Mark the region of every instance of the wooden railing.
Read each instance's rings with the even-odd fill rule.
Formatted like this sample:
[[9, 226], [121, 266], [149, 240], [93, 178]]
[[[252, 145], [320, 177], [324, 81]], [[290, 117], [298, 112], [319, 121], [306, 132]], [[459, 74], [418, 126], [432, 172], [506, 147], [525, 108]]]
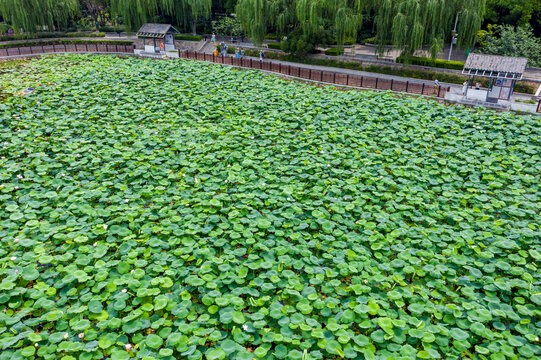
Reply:
[[314, 81], [349, 86], [382, 90], [389, 90], [413, 94], [433, 96], [443, 99], [451, 87], [435, 86], [429, 83], [412, 82], [367, 76], [355, 75], [342, 72], [327, 71], [305, 68], [301, 66], [287, 65], [280, 63], [266, 60], [262, 61], [251, 58], [237, 58], [229, 56], [219, 56], [187, 50], [179, 50], [179, 57], [189, 59], [193, 59], [249, 68], [263, 70]]
[[0, 57], [15, 56], [22, 56], [36, 54], [61, 53], [72, 52], [81, 52], [104, 53], [134, 53], [134, 45], [102, 44], [58, 44], [56, 45], [43, 45], [22, 47], [6, 48], [0, 49]]

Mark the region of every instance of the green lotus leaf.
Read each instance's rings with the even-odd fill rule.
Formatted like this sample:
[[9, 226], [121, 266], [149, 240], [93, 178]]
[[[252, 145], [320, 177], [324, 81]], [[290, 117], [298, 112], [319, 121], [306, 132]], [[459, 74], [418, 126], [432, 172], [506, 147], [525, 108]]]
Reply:
[[156, 349], [163, 345], [163, 339], [157, 335], [153, 334], [149, 334], [145, 339], [145, 343], [150, 347], [154, 349]]

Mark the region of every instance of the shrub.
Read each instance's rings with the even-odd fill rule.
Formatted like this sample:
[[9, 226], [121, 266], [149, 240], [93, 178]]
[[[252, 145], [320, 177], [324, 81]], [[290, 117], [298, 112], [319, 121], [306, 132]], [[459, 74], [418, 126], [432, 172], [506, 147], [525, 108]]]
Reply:
[[124, 25], [120, 25], [116, 27], [116, 28], [112, 26], [106, 26], [100, 27], [100, 31], [105, 32], [122, 32], [126, 31], [125, 27]]
[[441, 68], [458, 70], [462, 70], [464, 66], [464, 62], [456, 61], [450, 61], [439, 59], [435, 59], [420, 57], [411, 57], [401, 56], [396, 59], [397, 64], [398, 63], [410, 64], [424, 66]]
[[201, 35], [194, 35], [196, 36], [184, 34], [178, 34], [180, 35], [175, 35], [175, 39], [179, 40], [190, 41], [201, 41], [202, 37]]
[[325, 51], [325, 54], [331, 56], [338, 56], [343, 54], [343, 47], [342, 49], [336, 48], [330, 48]]
[[276, 49], [281, 50], [282, 48], [282, 47], [281, 43], [275, 42], [276, 43], [271, 43], [267, 44], [267, 47], [271, 49]]

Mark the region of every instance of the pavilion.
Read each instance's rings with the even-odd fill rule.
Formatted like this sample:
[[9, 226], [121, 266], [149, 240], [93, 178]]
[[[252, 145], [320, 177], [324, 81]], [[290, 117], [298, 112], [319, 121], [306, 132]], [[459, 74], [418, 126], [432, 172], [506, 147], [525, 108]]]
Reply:
[[175, 46], [174, 35], [180, 33], [172, 25], [168, 24], [145, 23], [139, 30], [137, 33], [138, 37], [143, 39], [144, 51], [146, 53], [157, 53], [171, 51], [175, 51]]
[[[478, 54], [470, 53], [465, 63], [462, 73], [468, 76], [468, 81], [464, 96], [469, 99], [473, 99], [488, 102], [496, 103], [500, 100], [509, 101], [517, 81], [521, 80], [527, 64], [528, 58], [523, 58]], [[489, 78], [489, 84], [486, 90], [475, 89], [471, 88], [475, 85], [475, 77]]]

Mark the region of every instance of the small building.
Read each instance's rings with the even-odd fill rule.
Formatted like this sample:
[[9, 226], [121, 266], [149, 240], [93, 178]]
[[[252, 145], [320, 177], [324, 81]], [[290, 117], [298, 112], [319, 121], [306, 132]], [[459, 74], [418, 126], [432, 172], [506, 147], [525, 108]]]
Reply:
[[180, 33], [172, 25], [168, 24], [145, 23], [139, 30], [137, 33], [138, 37], [143, 39], [144, 53], [149, 54], [158, 54], [176, 51], [174, 35]]
[[[478, 54], [470, 53], [465, 63], [462, 73], [468, 76], [468, 80], [464, 95], [467, 99], [471, 99], [488, 102], [496, 103], [500, 100], [509, 101], [517, 81], [521, 80], [527, 64], [528, 58], [523, 58]], [[489, 78], [489, 84], [487, 90], [476, 89], [475, 77], [485, 78]]]

